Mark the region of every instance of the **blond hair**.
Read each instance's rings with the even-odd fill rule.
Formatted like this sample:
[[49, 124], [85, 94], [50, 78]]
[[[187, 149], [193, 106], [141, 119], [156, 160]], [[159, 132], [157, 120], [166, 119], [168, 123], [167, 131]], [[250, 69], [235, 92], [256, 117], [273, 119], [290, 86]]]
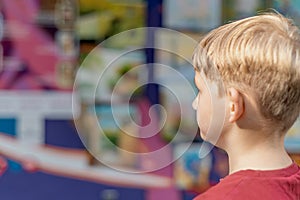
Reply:
[[226, 87], [233, 86], [244, 92], [251, 91], [256, 95], [254, 97], [259, 107], [262, 116], [278, 125], [280, 129], [285, 131], [291, 127], [299, 115], [300, 107], [300, 40], [299, 29], [295, 26], [291, 20], [286, 18], [279, 14], [269, 13], [247, 18], [221, 26], [207, 34], [200, 42], [193, 55], [194, 67], [198, 70], [203, 71], [207, 78], [213, 81], [222, 81]]

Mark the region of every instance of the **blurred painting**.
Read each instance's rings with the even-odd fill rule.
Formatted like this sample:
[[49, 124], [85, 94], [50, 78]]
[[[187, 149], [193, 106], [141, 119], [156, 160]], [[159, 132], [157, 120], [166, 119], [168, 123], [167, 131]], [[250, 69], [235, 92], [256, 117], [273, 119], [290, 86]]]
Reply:
[[163, 138], [167, 141], [170, 141], [177, 135], [183, 134], [182, 139], [186, 140], [187, 138], [194, 137], [198, 129], [195, 112], [192, 107], [192, 103], [196, 95], [196, 88], [194, 85], [194, 69], [191, 63], [192, 54], [198, 39], [200, 38], [200, 35], [184, 34], [166, 29], [161, 29], [156, 31], [155, 45], [156, 47], [156, 62], [161, 65], [154, 65], [155, 81], [161, 85], [159, 92], [160, 92], [160, 101], [166, 112], [166, 123], [161, 133]]
[[235, 7], [237, 18], [244, 18], [252, 16], [256, 14], [260, 6], [261, 1], [259, 0], [254, 0], [250, 1], [246, 0], [237, 0], [235, 4]]
[[[191, 144], [186, 151], [186, 147], [190, 144], [184, 143], [180, 143], [175, 146], [174, 151], [175, 156], [181, 155], [175, 163], [174, 173], [176, 186], [180, 189], [188, 191], [200, 193], [205, 191], [210, 187], [215, 185], [223, 178], [228, 174], [228, 159], [227, 155], [223, 150], [216, 148], [209, 150], [209, 146], [206, 146], [205, 143], [200, 142], [196, 142]], [[200, 151], [200, 147], [204, 151], [208, 152], [206, 156], [202, 157]]]
[[98, 152], [94, 152], [96, 157], [105, 163], [127, 167], [137, 167], [137, 157], [133, 153], [137, 153], [139, 145], [138, 134], [138, 129], [135, 128], [134, 123], [139, 122], [138, 114], [139, 116], [137, 107], [133, 104], [128, 105], [121, 103], [113, 106], [113, 107], [109, 104], [100, 103], [95, 105], [95, 110], [98, 120], [100, 128], [98, 129], [98, 133], [94, 133], [98, 136], [98, 141], [89, 141], [89, 143], [93, 142], [99, 144]]
[[203, 31], [209, 30], [214, 28], [221, 24], [222, 2], [221, 0], [184, 0], [186, 1], [178, 0], [166, 0], [164, 3], [164, 14], [163, 12], [164, 19], [163, 23], [166, 28], [172, 28], [180, 30], [184, 30]]
[[285, 139], [285, 146], [289, 152], [293, 153], [296, 152], [300, 152], [300, 120], [298, 117], [298, 119], [295, 123], [289, 130]]
[[[145, 12], [146, 8], [144, 0], [113, 0], [115, 1], [107, 0], [79, 0], [80, 10], [80, 17], [77, 25], [78, 29], [78, 33], [81, 40], [92, 40], [101, 41], [106, 39], [113, 35], [117, 34], [121, 32], [145, 26], [146, 16]], [[139, 42], [143, 42], [144, 36], [142, 33], [138, 32], [134, 37], [131, 37], [132, 42], [135, 37], [135, 41]], [[123, 43], [128, 40], [117, 41]], [[118, 44], [113, 44], [114, 46], [118, 46]], [[130, 34], [128, 37], [132, 36]]]
[[[210, 185], [210, 172], [212, 168], [212, 153], [208, 154], [205, 158], [200, 158], [199, 151], [202, 143], [193, 143], [189, 148], [176, 162], [175, 167], [175, 178], [177, 187], [181, 189], [189, 190], [202, 191], [206, 190]], [[184, 151], [186, 143], [181, 143], [176, 146], [175, 151], [175, 155], [179, 154]]]
[[147, 74], [147, 72], [142, 73], [140, 72], [144, 70], [139, 70], [139, 66], [144, 62], [145, 57], [143, 52], [141, 51], [128, 52], [120, 50], [97, 47], [87, 56], [82, 63], [80, 68], [77, 73], [76, 83], [75, 83], [81, 98], [84, 102], [89, 102], [93, 101], [95, 95], [96, 101], [110, 101], [112, 96], [113, 90], [116, 97], [122, 97], [133, 94], [135, 88], [138, 87], [141, 78], [141, 74]]
[[273, 7], [279, 12], [284, 15], [293, 19], [298, 26], [300, 25], [300, 4], [299, 0], [274, 0], [273, 5], [274, 3]]

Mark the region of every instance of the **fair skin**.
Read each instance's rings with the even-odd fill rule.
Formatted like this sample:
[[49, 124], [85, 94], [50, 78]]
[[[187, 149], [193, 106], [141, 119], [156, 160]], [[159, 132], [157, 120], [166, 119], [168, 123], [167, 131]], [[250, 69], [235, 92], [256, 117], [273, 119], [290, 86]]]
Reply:
[[[227, 152], [229, 159], [229, 173], [231, 174], [238, 171], [247, 169], [258, 170], [268, 170], [281, 169], [287, 167], [292, 164], [292, 161], [284, 148], [284, 133], [275, 133], [273, 129], [261, 124], [266, 124], [266, 120], [261, 115], [254, 99], [248, 94], [243, 93], [233, 87], [227, 88], [225, 105], [226, 111], [224, 125], [219, 137], [215, 145]], [[197, 96], [193, 103], [193, 107], [197, 112], [197, 119], [201, 132], [201, 136], [205, 141], [212, 142], [207, 132], [209, 125], [211, 124], [212, 112], [213, 107], [210, 98], [212, 97], [205, 81], [203, 72], [195, 71], [195, 84], [199, 91]]]

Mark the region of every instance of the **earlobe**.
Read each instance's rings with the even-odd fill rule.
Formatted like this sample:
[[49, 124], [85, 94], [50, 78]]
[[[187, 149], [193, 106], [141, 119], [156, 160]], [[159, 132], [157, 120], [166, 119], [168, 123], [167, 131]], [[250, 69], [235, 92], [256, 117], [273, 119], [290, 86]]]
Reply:
[[242, 95], [239, 91], [234, 88], [229, 88], [228, 90], [228, 94], [227, 94], [229, 101], [229, 122], [232, 123], [236, 122], [242, 115], [244, 112], [244, 108], [243, 103], [244, 105], [244, 100]]

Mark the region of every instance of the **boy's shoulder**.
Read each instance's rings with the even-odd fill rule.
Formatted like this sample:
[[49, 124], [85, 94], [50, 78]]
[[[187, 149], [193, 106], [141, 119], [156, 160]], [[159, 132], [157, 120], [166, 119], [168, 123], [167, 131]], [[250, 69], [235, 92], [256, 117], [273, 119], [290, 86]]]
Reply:
[[294, 162], [292, 165], [286, 168], [278, 170], [259, 171], [255, 170], [243, 170], [235, 173], [226, 177], [220, 181], [220, 183], [214, 186], [204, 193], [195, 198], [194, 200], [206, 200], [210, 199], [219, 200], [236, 200], [241, 199], [245, 200], [249, 199], [254, 200], [258, 200], [262, 199], [269, 200], [276, 198], [277, 199], [291, 199], [300, 200], [300, 168]]
[[218, 199], [222, 200], [226, 198], [231, 198], [231, 193], [239, 187], [241, 183], [245, 181], [245, 177], [238, 176], [241, 178], [237, 178], [236, 174], [233, 175], [230, 175], [220, 181], [217, 185], [214, 186], [204, 193], [196, 197], [194, 200], [204, 200], [213, 199], [218, 200]]

